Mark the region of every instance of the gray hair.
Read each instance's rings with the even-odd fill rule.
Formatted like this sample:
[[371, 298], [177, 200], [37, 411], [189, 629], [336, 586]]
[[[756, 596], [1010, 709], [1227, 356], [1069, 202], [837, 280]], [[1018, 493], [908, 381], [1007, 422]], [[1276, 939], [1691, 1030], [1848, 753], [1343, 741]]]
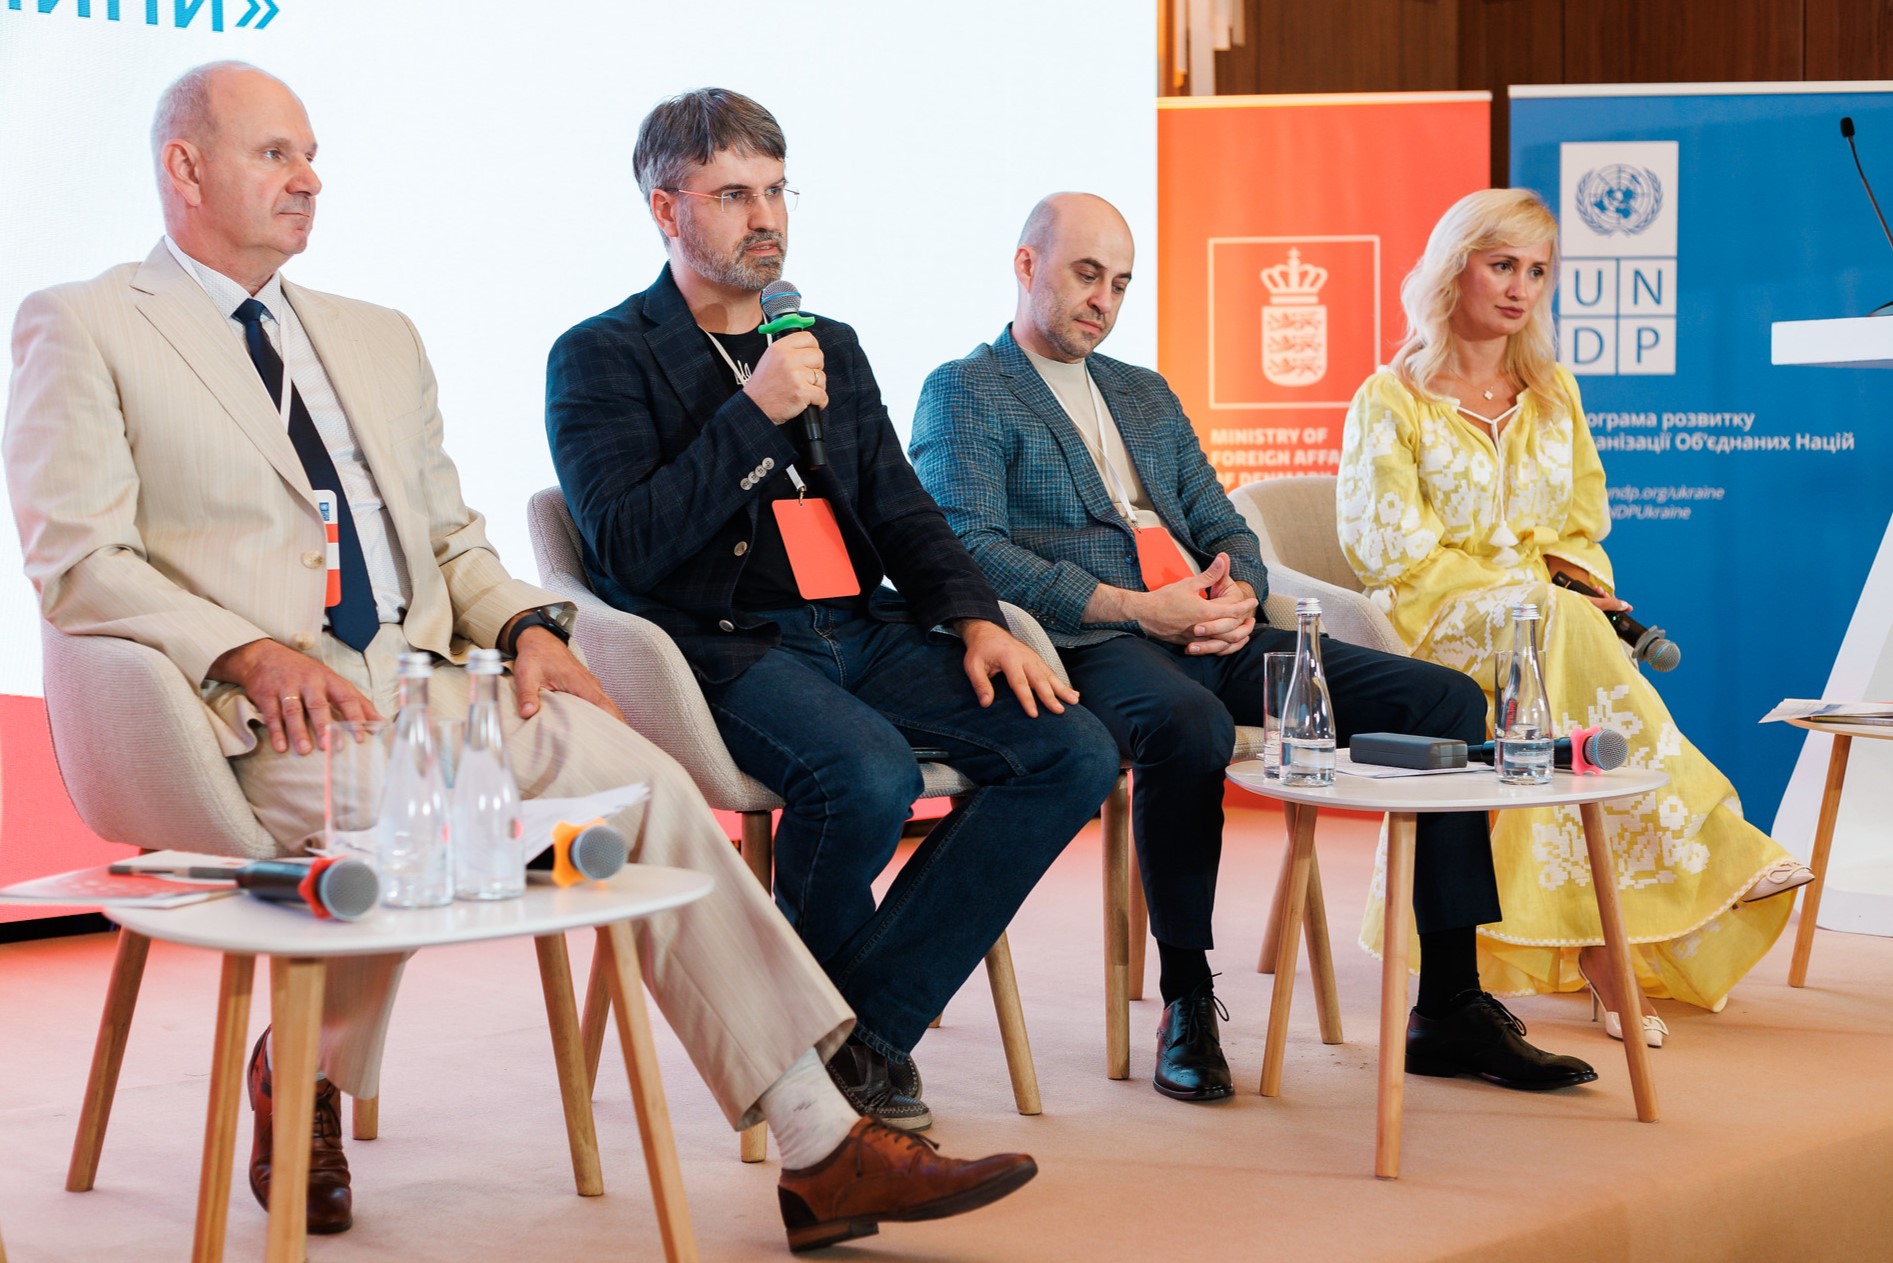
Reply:
[[185, 72], [165, 89], [158, 100], [151, 128], [151, 144], [154, 164], [163, 188], [163, 150], [173, 139], [185, 139], [203, 148], [216, 136], [216, 122], [211, 105], [211, 85], [216, 75], [229, 71], [261, 71], [251, 64], [236, 60], [220, 60], [193, 67]]
[[646, 116], [639, 129], [633, 156], [634, 176], [647, 203], [654, 188], [676, 188], [692, 167], [707, 164], [723, 150], [781, 160], [786, 158], [786, 140], [774, 116], [754, 100], [724, 88], [701, 88], [663, 100]]

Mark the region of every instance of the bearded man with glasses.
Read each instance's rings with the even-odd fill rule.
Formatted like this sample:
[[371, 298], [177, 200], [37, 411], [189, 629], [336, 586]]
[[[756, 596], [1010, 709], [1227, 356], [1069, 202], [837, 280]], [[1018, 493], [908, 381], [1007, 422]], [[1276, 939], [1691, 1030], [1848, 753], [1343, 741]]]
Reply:
[[[933, 1018], [998, 939], [1027, 893], [1113, 785], [1118, 761], [1112, 738], [1030, 649], [1009, 635], [992, 589], [906, 461], [854, 331], [827, 318], [791, 332], [762, 322], [761, 290], [781, 278], [794, 193], [785, 182], [786, 141], [769, 111], [735, 92], [705, 88], [662, 102], [642, 123], [633, 156], [635, 174], [669, 259], [651, 287], [562, 335], [549, 356], [547, 424], [556, 470], [581, 536], [588, 577], [602, 599], [664, 627], [692, 666], [736, 763], [786, 802], [775, 841], [775, 900], [857, 1015], [854, 1034], [827, 1067], [855, 1108], [893, 1127], [918, 1131], [932, 1122], [911, 1052]], [[945, 761], [978, 784], [929, 835], [877, 905], [871, 884], [892, 857], [922, 780], [916, 752]], [[826, 460], [811, 450], [800, 417], [810, 407], [825, 412]]]

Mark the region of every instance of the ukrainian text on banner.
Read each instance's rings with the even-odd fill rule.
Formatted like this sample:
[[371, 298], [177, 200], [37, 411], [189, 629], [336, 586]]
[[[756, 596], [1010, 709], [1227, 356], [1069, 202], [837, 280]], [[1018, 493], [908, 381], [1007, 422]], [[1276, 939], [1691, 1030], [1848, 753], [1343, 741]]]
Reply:
[[1317, 96], [1174, 98], [1158, 102], [1159, 367], [1177, 394], [1225, 488], [1280, 474], [1331, 473], [1337, 464], [1345, 409], [1359, 384], [1387, 359], [1405, 332], [1398, 291], [1437, 218], [1452, 202], [1489, 182], [1489, 93], [1459, 92]]
[[[1620, 594], [1685, 650], [1681, 667], [1656, 681], [1681, 728], [1734, 782], [1749, 818], [1766, 828], [1774, 817], [1802, 741], [1800, 731], [1755, 721], [1784, 696], [1821, 697], [1892, 510], [1893, 400], [1884, 371], [1771, 366], [1771, 322], [1862, 315], [1893, 295], [1893, 264], [1836, 124], [1851, 114], [1893, 168], [1893, 95], [1866, 84], [1512, 88], [1511, 165], [1514, 183], [1539, 190], [1559, 215], [1563, 264], [1556, 297], [1562, 359], [1575, 372], [1608, 481], [1612, 527], [1607, 543]], [[1805, 833], [1778, 837], [1792, 848], [1805, 848]]]

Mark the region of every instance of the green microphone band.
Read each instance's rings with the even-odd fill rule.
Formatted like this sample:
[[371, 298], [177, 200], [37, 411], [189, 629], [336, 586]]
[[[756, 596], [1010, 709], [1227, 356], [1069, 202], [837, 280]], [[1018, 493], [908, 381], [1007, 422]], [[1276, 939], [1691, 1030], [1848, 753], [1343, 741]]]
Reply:
[[773, 336], [782, 333], [807, 329], [815, 323], [815, 318], [797, 313], [788, 313], [759, 326], [757, 332], [769, 336]]

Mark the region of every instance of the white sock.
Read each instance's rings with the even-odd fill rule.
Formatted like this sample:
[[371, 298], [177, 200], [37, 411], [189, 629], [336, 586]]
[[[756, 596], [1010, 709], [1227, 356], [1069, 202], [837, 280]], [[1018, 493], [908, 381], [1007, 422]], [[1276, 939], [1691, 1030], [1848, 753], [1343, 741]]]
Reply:
[[758, 1104], [779, 1146], [783, 1170], [794, 1170], [813, 1166], [838, 1148], [860, 1118], [833, 1083], [814, 1049], [804, 1052], [762, 1095]]

